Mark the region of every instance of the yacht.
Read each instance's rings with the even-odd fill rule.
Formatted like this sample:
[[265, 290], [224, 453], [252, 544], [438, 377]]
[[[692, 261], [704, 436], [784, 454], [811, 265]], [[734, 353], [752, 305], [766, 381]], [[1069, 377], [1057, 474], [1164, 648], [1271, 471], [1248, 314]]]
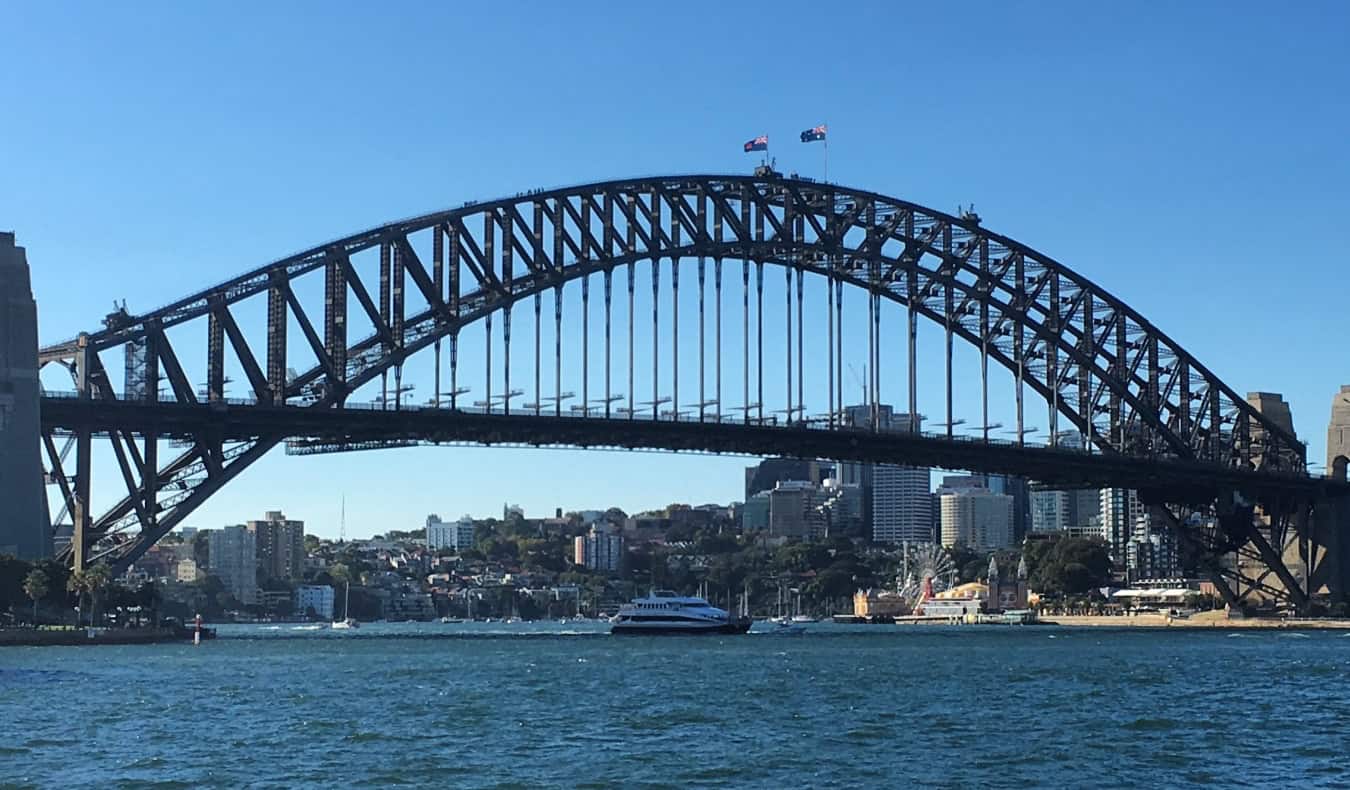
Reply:
[[727, 611], [713, 606], [703, 598], [680, 596], [670, 591], [654, 591], [647, 597], [634, 599], [631, 603], [623, 605], [611, 621], [611, 634], [694, 634], [705, 633], [728, 634], [744, 634], [750, 629], [751, 621], [747, 618], [732, 618]]

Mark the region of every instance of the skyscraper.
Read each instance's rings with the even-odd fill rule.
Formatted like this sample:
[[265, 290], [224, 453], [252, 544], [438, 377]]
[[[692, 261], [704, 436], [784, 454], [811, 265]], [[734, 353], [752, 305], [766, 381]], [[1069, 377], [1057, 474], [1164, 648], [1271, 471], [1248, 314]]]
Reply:
[[874, 541], [897, 544], [904, 542], [933, 542], [931, 504], [931, 474], [928, 469], [878, 465], [873, 469], [871, 493], [872, 537]]
[[961, 546], [977, 550], [990, 550], [1008, 547], [1012, 543], [1013, 496], [997, 493], [981, 488], [967, 488], [941, 494], [941, 542], [944, 547]]
[[986, 486], [992, 492], [1009, 496], [1012, 500], [1011, 530], [1011, 543], [1020, 543], [1029, 529], [1030, 515], [1030, 488], [1027, 480], [1021, 477], [1006, 475], [987, 475]]
[[0, 504], [0, 554], [12, 554], [29, 561], [51, 555], [51, 535], [39, 451], [39, 387], [37, 357], [37, 317], [24, 248], [16, 246], [14, 233], [0, 233]]
[[[864, 512], [863, 517], [874, 541], [887, 543], [916, 542], [932, 542], [934, 538], [930, 472], [929, 468], [850, 463], [840, 465], [840, 482], [845, 485], [859, 485], [863, 492]], [[883, 432], [907, 432], [912, 429], [909, 414], [895, 414], [892, 406], [883, 404], [877, 407], [876, 430]], [[844, 408], [845, 424], [860, 428], [872, 426], [872, 409], [866, 405], [855, 405]]]

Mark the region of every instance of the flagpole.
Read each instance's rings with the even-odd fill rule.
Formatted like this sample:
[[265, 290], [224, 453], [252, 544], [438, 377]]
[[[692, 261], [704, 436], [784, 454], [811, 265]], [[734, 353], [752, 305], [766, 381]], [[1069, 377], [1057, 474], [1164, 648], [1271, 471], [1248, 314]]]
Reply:
[[828, 183], [828, 125], [827, 124], [823, 124], [826, 128], [826, 132], [824, 141], [824, 181]]

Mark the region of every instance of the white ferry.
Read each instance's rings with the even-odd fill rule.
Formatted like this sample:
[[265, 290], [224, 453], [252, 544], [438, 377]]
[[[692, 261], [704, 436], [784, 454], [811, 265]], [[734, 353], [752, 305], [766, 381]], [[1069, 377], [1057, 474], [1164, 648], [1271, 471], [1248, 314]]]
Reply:
[[732, 618], [727, 611], [713, 606], [703, 598], [680, 596], [673, 592], [661, 590], [623, 605], [611, 621], [611, 634], [744, 634], [750, 629], [751, 621], [747, 618]]

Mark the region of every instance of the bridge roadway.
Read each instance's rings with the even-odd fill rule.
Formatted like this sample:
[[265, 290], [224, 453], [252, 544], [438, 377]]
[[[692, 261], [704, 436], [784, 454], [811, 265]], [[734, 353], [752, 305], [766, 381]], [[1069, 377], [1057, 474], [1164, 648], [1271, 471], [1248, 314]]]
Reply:
[[1085, 451], [971, 437], [833, 427], [817, 422], [747, 422], [741, 417], [690, 416], [654, 418], [647, 414], [613, 417], [545, 414], [408, 406], [381, 408], [379, 404], [350, 403], [342, 409], [263, 404], [246, 400], [193, 403], [79, 399], [73, 395], [44, 395], [40, 414], [44, 430], [57, 433], [104, 432], [110, 424], [122, 431], [188, 440], [205, 435], [216, 441], [263, 440], [271, 445], [292, 439], [292, 450], [300, 453], [424, 443], [642, 449], [821, 459], [955, 469], [1024, 476], [1048, 485], [1089, 488], [1129, 487], [1174, 503], [1204, 503], [1231, 489], [1262, 499], [1267, 495], [1314, 499], [1350, 495], [1350, 485], [1322, 477], [1222, 467], [1207, 462]]

